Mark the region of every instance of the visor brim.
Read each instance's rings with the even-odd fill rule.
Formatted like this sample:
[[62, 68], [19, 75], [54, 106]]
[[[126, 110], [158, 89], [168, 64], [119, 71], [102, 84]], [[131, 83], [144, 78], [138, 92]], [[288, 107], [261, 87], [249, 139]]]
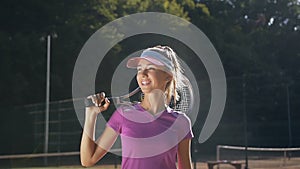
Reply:
[[157, 60], [153, 58], [149, 57], [134, 57], [132, 58], [127, 61], [127, 65], [125, 65], [129, 68], [137, 68], [137, 67], [141, 60], [145, 60], [150, 62], [155, 65], [160, 66], [165, 66], [164, 64]]

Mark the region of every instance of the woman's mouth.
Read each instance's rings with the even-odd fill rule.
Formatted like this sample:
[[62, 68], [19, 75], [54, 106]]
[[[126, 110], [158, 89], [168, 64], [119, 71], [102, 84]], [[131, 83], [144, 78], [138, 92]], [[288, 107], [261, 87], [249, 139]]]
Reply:
[[150, 83], [150, 81], [146, 80], [147, 81], [142, 81], [141, 84], [144, 85], [149, 85]]

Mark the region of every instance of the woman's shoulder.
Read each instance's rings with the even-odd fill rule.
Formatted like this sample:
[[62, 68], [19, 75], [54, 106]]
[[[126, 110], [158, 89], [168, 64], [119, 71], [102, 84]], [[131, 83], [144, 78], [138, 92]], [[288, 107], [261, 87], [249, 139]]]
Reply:
[[173, 115], [174, 119], [176, 122], [176, 126], [180, 128], [180, 130], [182, 129], [186, 130], [190, 130], [192, 124], [190, 118], [183, 112], [174, 110], [170, 113]]
[[169, 107], [168, 106], [167, 111], [175, 117], [179, 119], [179, 120], [190, 121], [190, 118], [185, 114], [187, 113], [183, 113], [185, 112], [175, 110]]

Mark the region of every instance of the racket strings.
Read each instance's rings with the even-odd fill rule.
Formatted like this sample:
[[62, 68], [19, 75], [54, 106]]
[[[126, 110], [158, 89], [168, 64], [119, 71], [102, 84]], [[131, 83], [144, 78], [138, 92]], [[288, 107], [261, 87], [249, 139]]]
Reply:
[[192, 94], [189, 86], [187, 85], [182, 87], [178, 89], [179, 96], [179, 100], [176, 104], [174, 109], [177, 111], [183, 112], [184, 113], [188, 113], [191, 108], [192, 100]]

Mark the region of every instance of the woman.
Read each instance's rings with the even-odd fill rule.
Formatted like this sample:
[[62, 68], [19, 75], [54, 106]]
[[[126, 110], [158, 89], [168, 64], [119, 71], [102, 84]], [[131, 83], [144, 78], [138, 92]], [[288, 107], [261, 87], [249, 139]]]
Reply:
[[[179, 169], [191, 169], [191, 163], [190, 146], [193, 135], [190, 121], [184, 113], [176, 112], [167, 106], [173, 100], [175, 105], [178, 97], [176, 90], [182, 83], [183, 73], [176, 54], [169, 46], [156, 46], [143, 51], [140, 57], [130, 58], [127, 63], [127, 68], [137, 68], [137, 74], [136, 79], [143, 94], [143, 98], [141, 102], [132, 105], [122, 106], [116, 110], [108, 122], [106, 127], [101, 136], [95, 142], [95, 123], [98, 114], [106, 110], [110, 103], [106, 96], [99, 94], [88, 97], [92, 99], [95, 106], [86, 108], [86, 116], [80, 149], [81, 161], [82, 165], [87, 167], [93, 165], [103, 157], [115, 142], [119, 134], [121, 136], [122, 144], [122, 169], [176, 169], [176, 162]], [[99, 105], [104, 101], [104, 105]], [[172, 97], [177, 99], [171, 99]]]

